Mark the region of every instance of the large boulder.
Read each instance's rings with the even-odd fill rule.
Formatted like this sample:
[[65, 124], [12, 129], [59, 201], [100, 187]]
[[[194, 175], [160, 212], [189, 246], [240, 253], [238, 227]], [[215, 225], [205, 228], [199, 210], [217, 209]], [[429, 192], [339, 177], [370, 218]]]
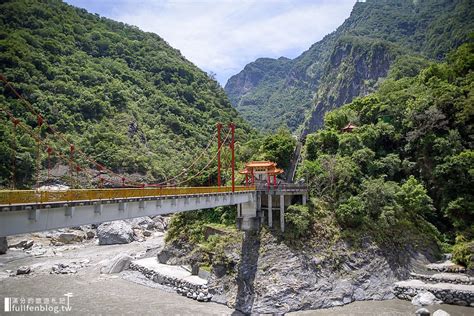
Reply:
[[0, 255], [3, 254], [5, 254], [7, 252], [8, 248], [7, 238], [5, 237], [0, 237]]
[[164, 217], [159, 215], [152, 218], [155, 224], [154, 227], [157, 230], [161, 232], [163, 232], [167, 230], [170, 219], [169, 217]]
[[437, 299], [435, 295], [430, 292], [420, 292], [411, 300], [412, 304], [418, 306], [425, 306], [430, 305], [437, 304], [441, 303], [441, 301]]
[[433, 316], [450, 316], [450, 314], [445, 311], [441, 309], [436, 310], [433, 314]]
[[133, 259], [132, 257], [127, 254], [119, 254], [108, 262], [108, 264], [107, 264], [101, 268], [101, 273], [108, 274], [119, 273], [129, 268], [130, 264]]
[[134, 232], [131, 224], [121, 220], [111, 222], [105, 222], [98, 226], [97, 230], [97, 234], [99, 241], [99, 245], [123, 244], [132, 242], [134, 239]]
[[57, 235], [52, 238], [51, 243], [55, 245], [68, 244], [82, 242], [83, 240], [87, 238], [87, 236], [85, 232], [81, 230], [72, 230], [68, 232], [64, 232]]
[[28, 266], [20, 266], [17, 270], [16, 274], [19, 275], [25, 274], [29, 274], [31, 272], [31, 268]]
[[132, 226], [132, 228], [138, 229], [142, 229], [153, 228], [155, 223], [150, 217], [146, 216], [145, 217], [141, 217], [124, 220]]
[[14, 244], [11, 244], [7, 247], [10, 248], [29, 249], [34, 245], [34, 241], [32, 240], [22, 240]]

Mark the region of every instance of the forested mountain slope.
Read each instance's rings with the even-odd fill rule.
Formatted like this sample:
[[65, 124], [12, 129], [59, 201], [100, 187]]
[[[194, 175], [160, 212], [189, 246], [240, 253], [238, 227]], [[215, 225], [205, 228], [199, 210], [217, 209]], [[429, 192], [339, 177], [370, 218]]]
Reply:
[[[137, 28], [94, 15], [55, 0], [13, 0], [0, 3], [0, 72], [38, 109], [55, 128], [66, 135], [68, 139], [100, 163], [120, 173], [137, 173], [150, 180], [161, 180], [182, 170], [196, 154], [199, 149], [205, 147], [218, 121], [227, 122], [236, 121], [238, 127], [237, 136], [240, 140], [246, 139], [252, 133], [249, 127], [240, 119], [220, 86], [157, 35], [141, 31]], [[2, 113], [0, 131], [0, 186], [8, 185], [11, 174], [13, 147], [16, 142], [17, 182], [25, 186], [30, 184], [35, 172], [35, 141], [25, 134], [17, 133], [15, 142], [12, 125]], [[0, 88], [0, 104], [35, 128], [36, 120], [8, 89], [2, 84]], [[55, 151], [64, 151], [67, 156], [69, 146], [51, 138]], [[47, 162], [43, 151], [42, 160], [43, 170]], [[43, 138], [48, 131], [42, 130]]]
[[[304, 111], [308, 111], [304, 135], [322, 126], [324, 112], [351, 101], [354, 97], [364, 95], [374, 91], [382, 78], [386, 76], [390, 67], [399, 56], [408, 54], [430, 59], [442, 59], [448, 51], [458, 46], [469, 38], [469, 34], [474, 30], [474, 13], [472, 0], [438, 0], [432, 1], [394, 0], [370, 0], [356, 3], [350, 16], [336, 31], [312, 46], [300, 56], [292, 60], [280, 58], [276, 60], [260, 59], [248, 65], [238, 74], [230, 78], [226, 85], [225, 89], [232, 103], [253, 126], [268, 131], [274, 130], [282, 125], [287, 126], [294, 131], [301, 127], [305, 119]], [[285, 73], [268, 70], [268, 65], [287, 69]], [[255, 69], [266, 75], [256, 76]], [[270, 117], [265, 113], [277, 113]]]
[[[470, 43], [461, 46], [448, 57], [446, 63], [434, 63], [417, 73], [417, 67], [407, 68], [412, 57], [405, 57], [403, 62], [396, 63], [375, 94], [356, 99], [343, 107], [326, 113], [324, 128], [306, 137], [305, 160], [298, 176], [305, 178], [318, 205], [337, 217], [338, 223], [350, 231], [380, 231], [385, 229], [407, 231], [408, 226], [415, 224], [416, 229], [437, 234], [439, 239], [453, 242], [455, 236], [457, 244], [454, 249], [455, 260], [474, 268], [473, 246], [474, 232], [474, 198], [472, 189], [474, 185], [474, 130], [474, 44]], [[356, 126], [351, 133], [342, 130], [350, 121]], [[419, 220], [426, 220], [435, 226], [423, 224]]]

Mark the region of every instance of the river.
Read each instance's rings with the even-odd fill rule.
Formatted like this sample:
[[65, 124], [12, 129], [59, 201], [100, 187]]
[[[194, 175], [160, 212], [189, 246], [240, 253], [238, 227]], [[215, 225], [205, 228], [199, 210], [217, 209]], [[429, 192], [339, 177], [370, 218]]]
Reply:
[[[64, 299], [66, 293], [72, 293], [70, 300], [70, 311], [58, 313], [65, 315], [203, 315], [240, 315], [240, 313], [231, 309], [226, 306], [214, 303], [201, 303], [178, 295], [170, 290], [150, 281], [142, 276], [137, 272], [128, 271], [124, 273], [111, 275], [105, 274], [100, 274], [100, 268], [104, 261], [120, 253], [133, 251], [138, 253], [158, 247], [164, 243], [161, 235], [141, 243], [134, 242], [126, 245], [100, 246], [92, 243], [63, 249], [56, 248], [56, 255], [49, 257], [42, 256], [38, 257], [27, 256], [23, 251], [10, 251], [5, 255], [0, 256], [0, 298], [3, 304], [4, 298], [33, 299]], [[356, 302], [345, 306], [323, 310], [294, 312], [290, 315], [414, 315], [417, 308], [407, 301], [392, 300], [388, 301], [376, 301]], [[68, 262], [83, 259], [89, 259], [90, 263], [75, 274], [58, 275], [50, 273], [52, 265], [59, 262]], [[431, 312], [439, 308], [443, 309], [452, 315], [474, 315], [474, 309], [466, 307], [444, 305], [428, 307]], [[8, 276], [4, 271], [11, 270], [15, 271], [21, 265], [31, 266], [33, 270], [31, 274], [18, 276]], [[23, 315], [43, 315], [52, 313], [30, 312], [24, 312]], [[0, 316], [4, 310], [1, 305]]]

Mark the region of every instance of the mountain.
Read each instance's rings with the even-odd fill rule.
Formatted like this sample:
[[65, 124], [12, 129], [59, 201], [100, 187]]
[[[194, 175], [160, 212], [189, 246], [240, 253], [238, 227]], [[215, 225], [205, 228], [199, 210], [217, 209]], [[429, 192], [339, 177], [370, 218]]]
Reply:
[[[0, 3], [0, 71], [45, 117], [50, 124], [89, 156], [116, 172], [140, 175], [149, 180], [163, 180], [187, 168], [192, 158], [204, 147], [214, 133], [216, 122], [235, 121], [238, 127], [237, 139], [244, 140], [254, 133], [239, 116], [218, 83], [185, 58], [156, 34], [141, 31], [136, 27], [113, 21], [74, 7], [57, 0], [13, 0]], [[2, 115], [0, 150], [0, 186], [8, 186], [12, 173], [12, 156], [16, 154], [17, 182], [24, 186], [31, 185], [35, 171], [36, 144], [33, 138], [24, 133], [13, 134], [13, 125]], [[68, 155], [69, 145], [36, 126], [36, 119], [3, 83], [0, 89], [0, 103], [46, 138], [55, 151]], [[42, 170], [46, 169], [46, 151], [40, 150]], [[81, 158], [76, 157], [79, 163], [95, 168]], [[54, 157], [53, 165], [65, 162]]]
[[225, 90], [236, 109], [255, 127], [265, 131], [272, 131], [283, 125], [294, 131], [303, 129], [303, 135], [322, 127], [324, 115], [327, 111], [349, 102], [355, 97], [374, 92], [391, 67], [402, 55], [413, 55], [428, 59], [440, 60], [451, 50], [467, 40], [474, 29], [474, 7], [471, 0], [437, 0], [433, 1], [411, 0], [369, 0], [356, 3], [349, 18], [335, 31], [313, 45], [298, 57], [291, 60], [285, 58], [273, 59], [263, 58], [249, 64], [238, 74], [230, 78], [225, 86]]

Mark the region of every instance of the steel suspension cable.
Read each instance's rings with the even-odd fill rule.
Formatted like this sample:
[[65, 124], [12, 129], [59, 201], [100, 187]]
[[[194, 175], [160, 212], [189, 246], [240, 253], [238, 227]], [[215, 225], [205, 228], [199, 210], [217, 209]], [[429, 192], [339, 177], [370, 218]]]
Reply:
[[[38, 144], [42, 144], [46, 148], [52, 148], [51, 144], [42, 140], [31, 128], [31, 127], [25, 124], [14, 116], [13, 113], [2, 107], [0, 107], [0, 110], [8, 115], [12, 121], [16, 121], [18, 126], [27, 132]], [[76, 162], [73, 162], [73, 168], [74, 166], [77, 172], [81, 171], [87, 174], [95, 176], [93, 173], [89, 172], [86, 168], [82, 168], [80, 164]], [[70, 161], [69, 157], [56, 150], [52, 150], [51, 153], [61, 158], [64, 162], [69, 163]], [[115, 181], [111, 179], [107, 182], [115, 183], [119, 183], [119, 181]]]
[[166, 184], [166, 183], [177, 179], [183, 175], [197, 163], [204, 155], [212, 145], [213, 142], [217, 135], [217, 132], [215, 132], [206, 146], [198, 157], [194, 159], [190, 166], [188, 166], [188, 170], [185, 169], [177, 175], [172, 178], [162, 182], [154, 185], [157, 185]]
[[[28, 107], [30, 111], [34, 114], [40, 119], [42, 120], [42, 123], [47, 124], [48, 128], [53, 132], [53, 134], [57, 136], [70, 147], [75, 145], [70, 142], [56, 129], [44, 119], [42, 115], [34, 108], [32, 104], [21, 95], [6, 78], [6, 77], [0, 74], [0, 81], [3, 81], [6, 87], [7, 87]], [[113, 175], [123, 178], [123, 175], [118, 174], [107, 168], [90, 157], [78, 148], [76, 151], [84, 158], [99, 169], [104, 170]]]
[[[134, 181], [130, 182], [122, 175], [114, 172], [98, 162], [89, 156], [85, 153], [79, 148], [77, 148], [71, 143], [58, 131], [50, 124], [47, 121], [34, 107], [33, 105], [20, 94], [17, 91], [13, 86], [6, 78], [6, 77], [0, 74], [0, 80], [24, 103], [25, 103], [32, 113], [36, 115], [41, 120], [43, 124], [47, 124], [48, 128], [57, 136], [77, 152], [86, 160], [97, 168], [99, 169], [99, 171], [103, 170], [110, 174], [110, 175], [119, 177], [122, 181], [122, 186], [125, 182], [138, 184], [138, 186], [143, 186], [142, 184]], [[212, 144], [217, 133], [214, 134], [206, 147], [202, 152], [201, 155], [196, 158], [188, 168], [192, 168], [205, 154]], [[174, 177], [165, 181], [159, 183], [154, 185], [159, 185], [164, 184], [170, 181], [175, 180], [185, 174], [187, 170], [183, 170], [183, 171]]]
[[[204, 171], [209, 167], [211, 163], [215, 160], [223, 147], [222, 145], [221, 147], [212, 158], [212, 159], [208, 161], [208, 162], [199, 172], [188, 178], [182, 181], [177, 183], [178, 185], [184, 183], [188, 182], [193, 179], [200, 175]], [[224, 143], [226, 142], [231, 133], [231, 131], [229, 131], [226, 136], [223, 142]]]

